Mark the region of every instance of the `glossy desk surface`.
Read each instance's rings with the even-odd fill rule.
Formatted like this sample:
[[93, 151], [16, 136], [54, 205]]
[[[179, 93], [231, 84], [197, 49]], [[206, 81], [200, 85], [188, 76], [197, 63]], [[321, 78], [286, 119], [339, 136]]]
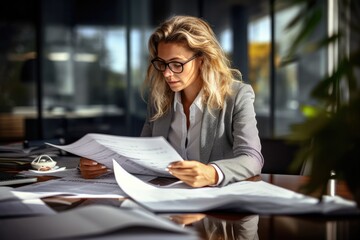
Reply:
[[[266, 215], [248, 214], [212, 212], [205, 213], [177, 214], [160, 214], [160, 216], [171, 220], [186, 228], [191, 228], [197, 231], [202, 239], [326, 239], [330, 240], [337, 239], [360, 239], [360, 216], [345, 216], [331, 217], [316, 215], [288, 215]], [[93, 204], [103, 204], [121, 207], [123, 199], [67, 199], [68, 204], [64, 204], [54, 203], [54, 198], [48, 198], [43, 200], [54, 209], [58, 211], [62, 211], [71, 208]], [[262, 174], [262, 180], [269, 182], [282, 187], [296, 191], [307, 179], [307, 177], [290, 175], [276, 175]], [[352, 199], [344, 183], [337, 183], [337, 193], [345, 198]]]
[[[329, 240], [340, 239], [360, 239], [360, 216], [342, 216], [332, 217], [316, 215], [268, 215], [246, 214], [223, 212], [205, 212], [207, 213], [185, 214], [160, 214], [160, 216], [168, 219], [186, 228], [190, 228], [195, 230], [199, 233], [200, 239], [325, 239]], [[94, 204], [102, 204], [120, 207], [124, 199], [63, 199], [54, 197], [42, 199], [52, 208], [58, 212], [82, 206]], [[262, 180], [294, 191], [298, 191], [300, 186], [307, 181], [307, 177], [303, 176], [292, 175], [262, 174], [261, 177]], [[344, 183], [340, 182], [336, 182], [336, 194], [348, 199], [352, 198]]]

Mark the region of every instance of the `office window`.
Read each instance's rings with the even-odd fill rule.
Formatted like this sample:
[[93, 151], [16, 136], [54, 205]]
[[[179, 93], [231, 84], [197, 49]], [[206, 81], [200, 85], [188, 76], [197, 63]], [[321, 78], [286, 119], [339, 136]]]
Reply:
[[[309, 54], [304, 51], [298, 53], [298, 60], [290, 64], [280, 67], [279, 63], [286, 54], [292, 43], [295, 35], [299, 30], [296, 26], [291, 29], [286, 29], [287, 25], [300, 10], [304, 6], [298, 5], [287, 7], [285, 0], [277, 0], [275, 7], [280, 6], [279, 8], [276, 8], [274, 19], [274, 33], [275, 47], [274, 51], [275, 87], [275, 92], [273, 93], [275, 97], [275, 121], [273, 133], [275, 137], [282, 137], [289, 134], [291, 125], [303, 121], [303, 115], [300, 108], [304, 105], [311, 104], [315, 101], [311, 98], [310, 93], [313, 88], [320, 80], [325, 73], [327, 63], [325, 50], [315, 53]], [[316, 34], [312, 36], [315, 40], [326, 36], [326, 24], [324, 21], [317, 29]], [[319, 1], [318, 4], [322, 4], [322, 7], [326, 7], [326, 1]]]
[[[24, 107], [32, 112], [36, 107], [36, 66], [35, 62], [36, 56], [36, 38], [34, 2], [30, 0], [25, 2], [15, 0], [10, 3], [0, 2], [0, 98], [0, 142], [15, 141], [22, 139], [25, 133], [25, 129], [23, 124], [24, 118], [20, 113]], [[20, 4], [23, 7], [19, 8]]]
[[[287, 1], [281, 0], [276, 0], [272, 6], [268, 1], [263, 1], [258, 5], [249, 5], [248, 42], [249, 79], [255, 91], [256, 96], [255, 103], [255, 110], [257, 114], [258, 126], [260, 132], [260, 136], [266, 138], [282, 138], [290, 133], [292, 124], [303, 121], [303, 115], [300, 108], [304, 105], [310, 104], [314, 101], [310, 96], [310, 91], [325, 73], [326, 60], [326, 56], [325, 52], [319, 52], [311, 55], [300, 52], [298, 60], [285, 66], [280, 66], [280, 63], [286, 55], [294, 39], [295, 35], [299, 30], [298, 28], [286, 29], [287, 25], [300, 10], [303, 6], [298, 4], [290, 6]], [[325, 35], [326, 24], [322, 23], [318, 28], [317, 34], [312, 38], [319, 38]], [[322, 1], [318, 2], [325, 8], [326, 3]], [[272, 16], [270, 8], [274, 8], [274, 13]]]
[[41, 50], [42, 55], [40, 59], [42, 87], [43, 91], [41, 96], [42, 126], [39, 130], [39, 118], [27, 116], [25, 120], [26, 138], [30, 139], [43, 138], [65, 138], [69, 142], [77, 139], [90, 132], [97, 132], [113, 134], [126, 134], [126, 126], [125, 117], [127, 110], [126, 92], [127, 88], [127, 57], [126, 53], [127, 45], [125, 19], [124, 11], [126, 12], [124, 1], [85, 1], [81, 0], [73, 1], [42, 1], [41, 8], [41, 23], [37, 27], [40, 32]]
[[260, 136], [264, 136], [267, 137], [271, 135], [270, 117], [271, 93], [271, 53], [272, 49], [271, 40], [271, 18], [269, 10], [269, 5], [266, 5], [264, 1], [261, 8], [251, 8], [249, 16], [248, 29], [248, 65], [249, 63], [248, 75], [249, 81], [253, 87], [256, 95], [254, 103]]
[[[136, 136], [140, 133], [146, 112], [146, 104], [141, 97], [139, 89], [144, 80], [149, 60], [147, 46], [148, 37], [157, 25], [165, 19], [176, 14], [189, 15], [202, 17], [209, 22], [234, 67], [242, 71], [244, 82], [251, 84], [255, 91], [255, 108], [260, 136], [268, 138], [279, 138], [289, 134], [291, 124], [302, 120], [301, 105], [311, 103], [310, 91], [325, 72], [326, 60], [326, 52], [320, 52], [311, 55], [301, 54], [297, 61], [285, 67], [280, 67], [279, 62], [288, 48], [297, 29], [285, 30], [286, 25], [302, 6], [289, 6], [285, 0], [268, 1], [264, 0], [253, 2], [238, 0], [233, 1], [201, 0], [169, 0], [109, 0], [105, 1], [89, 0], [56, 0], [26, 1], [14, 0], [10, 2], [1, 2], [0, 15], [0, 29], [2, 37], [0, 41], [0, 115], [0, 140], [13, 140], [66, 137], [68, 141], [74, 140], [89, 132], [99, 132], [120, 135], [132, 135]], [[326, 34], [326, 24], [324, 21], [313, 38], [318, 38]], [[317, 1], [322, 7], [326, 8], [326, 1]], [[17, 122], [16, 127], [9, 127], [9, 123]], [[11, 133], [9, 129], [16, 129], [16, 133]]]

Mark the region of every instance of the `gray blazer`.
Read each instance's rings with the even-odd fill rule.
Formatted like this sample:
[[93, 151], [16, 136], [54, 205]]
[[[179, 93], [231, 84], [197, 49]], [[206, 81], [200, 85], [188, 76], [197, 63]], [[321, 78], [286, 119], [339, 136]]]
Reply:
[[[240, 181], [256, 175], [260, 174], [264, 161], [261, 152], [261, 145], [256, 124], [255, 113], [253, 104], [255, 97], [254, 91], [250, 85], [234, 80], [232, 84], [232, 88], [233, 94], [227, 98], [223, 109], [210, 111], [205, 106], [202, 120], [200, 141], [200, 157], [199, 161], [205, 164], [216, 164], [224, 174], [224, 178], [220, 185], [223, 186], [233, 182]], [[165, 115], [155, 121], [148, 121], [153, 114], [154, 108], [149, 105], [146, 121], [142, 130], [141, 136], [162, 136], [167, 139], [174, 111], [172, 107]]]

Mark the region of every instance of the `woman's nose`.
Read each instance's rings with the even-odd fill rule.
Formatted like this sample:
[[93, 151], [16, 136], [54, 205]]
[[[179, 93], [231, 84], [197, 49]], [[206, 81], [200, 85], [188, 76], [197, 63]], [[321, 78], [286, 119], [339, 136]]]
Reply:
[[168, 65], [163, 73], [164, 77], [168, 77], [173, 75], [173, 72], [169, 69]]

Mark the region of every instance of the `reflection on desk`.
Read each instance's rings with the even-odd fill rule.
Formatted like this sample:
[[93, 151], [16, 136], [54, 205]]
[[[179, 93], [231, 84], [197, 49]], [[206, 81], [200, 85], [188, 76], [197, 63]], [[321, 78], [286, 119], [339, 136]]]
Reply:
[[[280, 215], [259, 215], [234, 213], [208, 212], [203, 213], [163, 214], [159, 215], [176, 223], [185, 228], [197, 231], [201, 240], [214, 239], [258, 239], [264, 240], [269, 239], [317, 239], [344, 239], [357, 239], [360, 234], [360, 216], [345, 216], [331, 217], [316, 215], [296, 215], [292, 216]], [[78, 201], [63, 205], [46, 201], [48, 205], [57, 211], [62, 211], [89, 205], [109, 205], [114, 207], [137, 208], [142, 207], [127, 199], [78, 199]], [[286, 179], [288, 177], [285, 176], [280, 178]]]
[[259, 239], [258, 235], [258, 231], [259, 215], [251, 215], [239, 216], [235, 219], [231, 218], [223, 218], [216, 216], [207, 215], [199, 213], [200, 214], [190, 214], [172, 215], [168, 216], [169, 219], [179, 224], [190, 227], [198, 232], [202, 234], [201, 238], [210, 240], [227, 239]]
[[0, 225], [1, 239], [32, 239], [36, 240], [45, 239], [72, 239], [76, 238], [97, 239], [102, 239], [110, 236], [118, 238], [129, 237], [136, 239], [155, 239], [159, 236], [165, 239], [169, 239], [175, 236], [180, 239], [197, 240], [196, 233], [188, 229], [184, 229], [173, 223], [155, 215], [153, 213], [139, 209], [125, 209], [102, 205], [91, 205], [77, 208], [72, 211], [64, 211], [58, 214], [24, 218], [15, 218], [2, 220]]

